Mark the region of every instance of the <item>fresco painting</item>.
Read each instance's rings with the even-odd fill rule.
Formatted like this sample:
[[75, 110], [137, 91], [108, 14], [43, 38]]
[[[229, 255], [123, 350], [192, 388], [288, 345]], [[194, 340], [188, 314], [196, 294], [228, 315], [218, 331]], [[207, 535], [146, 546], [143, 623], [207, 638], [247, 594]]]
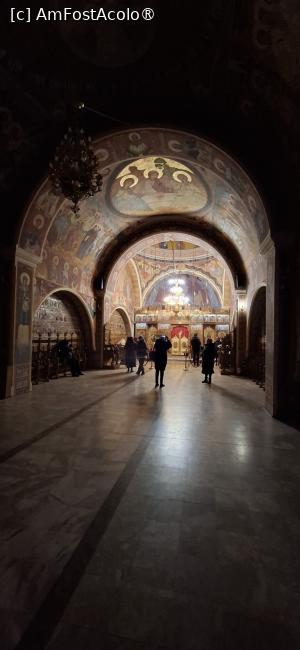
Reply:
[[[35, 280], [34, 288], [33, 311], [34, 313], [46, 297], [50, 294], [60, 289], [63, 285], [59, 287], [54, 283], [44, 279], [38, 276]], [[75, 294], [80, 294], [89, 312], [91, 317], [94, 318], [95, 314], [95, 299], [93, 295], [88, 295], [83, 293], [79, 291], [73, 290]], [[70, 287], [66, 287], [66, 289], [70, 289]]]
[[49, 185], [47, 184], [46, 186], [37, 197], [31, 210], [29, 210], [26, 221], [22, 230], [19, 243], [21, 247], [35, 255], [40, 255], [45, 237], [50, 224], [56, 213], [59, 205], [62, 203], [62, 197], [53, 194]]
[[87, 296], [93, 296], [92, 283], [92, 278], [94, 270], [94, 260], [100, 252], [99, 241], [103, 247], [107, 240], [113, 236], [112, 230], [104, 225], [104, 221], [95, 210], [90, 210], [86, 219], [80, 214], [78, 219], [72, 212], [62, 208], [59, 212], [51, 227], [43, 250], [42, 259], [37, 268], [37, 275], [57, 285], [71, 288]]
[[158, 248], [162, 249], [163, 250], [186, 250], [190, 252], [191, 250], [198, 249], [196, 245], [189, 242], [181, 241], [163, 241], [158, 244]]
[[207, 278], [208, 280], [212, 280], [213, 283], [216, 284], [221, 292], [223, 291], [223, 281], [225, 272], [224, 268], [217, 259], [214, 258], [209, 261], [201, 264], [201, 262], [191, 263], [192, 264], [186, 263], [184, 266], [185, 268], [190, 269], [193, 273], [198, 269], [201, 274], [203, 273]]
[[[217, 182], [215, 188], [215, 197], [214, 216], [216, 217], [221, 216], [223, 222], [226, 226], [226, 231], [231, 236], [234, 232], [238, 233], [239, 232], [243, 234], [242, 239], [244, 240], [246, 231], [247, 236], [252, 244], [252, 247], [255, 247], [256, 237], [256, 232], [255, 227], [250, 218], [245, 219], [245, 207], [242, 201], [228, 188], [224, 187], [224, 183]], [[242, 241], [243, 249], [245, 245]]]
[[[249, 223], [248, 233], [249, 239], [245, 248], [254, 256], [258, 248], [257, 243], [264, 239], [268, 231], [268, 224], [262, 203], [249, 178], [237, 164], [215, 146], [196, 137], [170, 130], [150, 128], [124, 132], [103, 138], [95, 143], [96, 152], [106, 152], [102, 162], [106, 164], [103, 191], [94, 197], [82, 203], [78, 223], [74, 223], [68, 203], [52, 193], [50, 183], [46, 182], [34, 199], [27, 213], [20, 239], [20, 246], [36, 255], [41, 254], [49, 226], [53, 222], [48, 237], [50, 246], [68, 242], [69, 250], [81, 261], [90, 255], [95, 260], [107, 242], [135, 218], [165, 212], [194, 213], [218, 225], [223, 221], [223, 230], [230, 237], [238, 228], [241, 220], [245, 229]], [[129, 154], [132, 159], [121, 167], [115, 161], [128, 159]], [[234, 234], [236, 246], [239, 246], [240, 237]], [[52, 253], [60, 256], [57, 250]]]
[[111, 184], [108, 199], [115, 210], [122, 214], [133, 216], [148, 216], [152, 214], [174, 213], [201, 212], [208, 207], [210, 200], [210, 192], [209, 188], [199, 172], [195, 173], [190, 167], [172, 159], [152, 156], [136, 160], [123, 167]]
[[137, 255], [135, 258], [136, 265], [137, 265], [141, 281], [142, 286], [144, 289], [151, 280], [152, 280], [155, 275], [159, 275], [162, 271], [167, 269], [166, 263], [161, 263], [157, 262], [147, 259], [147, 260], [142, 256]]
[[16, 341], [17, 339], [16, 355], [17, 361], [22, 362], [27, 360], [28, 356], [28, 346], [30, 342], [30, 318], [32, 287], [32, 270], [19, 264], [17, 286], [17, 334]]
[[194, 276], [185, 274], [180, 274], [163, 278], [157, 282], [149, 292], [145, 299], [144, 304], [146, 306], [152, 306], [165, 303], [165, 298], [170, 292], [170, 282], [178, 277], [184, 282], [183, 287], [184, 291], [184, 295], [188, 297], [190, 306], [201, 307], [205, 307], [210, 306], [214, 308], [220, 308], [221, 304], [220, 299], [216, 291], [209, 281], [202, 278], [198, 278]]
[[[138, 269], [141, 282], [142, 288], [146, 290], [147, 285], [151, 282], [155, 276], [159, 277], [160, 275], [169, 271], [172, 271], [173, 265], [172, 261], [146, 259], [143, 255], [138, 255], [134, 258]], [[214, 282], [222, 293], [223, 289], [224, 268], [219, 260], [210, 255], [208, 259], [200, 260], [194, 260], [190, 262], [185, 262], [184, 268], [189, 268], [194, 274], [195, 268]]]
[[34, 313], [39, 306], [48, 295], [57, 289], [56, 285], [51, 282], [40, 277], [37, 277], [35, 280], [34, 290], [33, 305], [33, 311]]
[[21, 392], [29, 389], [30, 385], [31, 365], [31, 346], [32, 320], [32, 305], [33, 283], [33, 268], [20, 262], [17, 264], [16, 281], [16, 320], [15, 365], [15, 388], [16, 392]]
[[67, 294], [63, 296], [63, 299], [54, 294], [44, 299], [35, 312], [33, 322], [33, 339], [37, 339], [39, 336], [46, 337], [50, 332], [52, 337], [58, 335], [63, 338], [64, 334], [76, 333], [80, 332], [82, 328], [82, 324], [80, 316], [73, 302]]
[[116, 285], [115, 290], [112, 297], [112, 306], [120, 306], [124, 307], [129, 314], [133, 321], [134, 310], [134, 306], [133, 302], [135, 291], [134, 284], [129, 270], [126, 265], [119, 274]]
[[[269, 228], [260, 198], [243, 170], [223, 152], [211, 144], [189, 135], [172, 131], [161, 131], [155, 128], [123, 132], [102, 139], [94, 144], [103, 165], [104, 180], [103, 191], [80, 204], [80, 213], [75, 217], [68, 202], [53, 194], [49, 182], [45, 182], [30, 205], [24, 223], [19, 243], [28, 253], [41, 259], [36, 268], [35, 305], [39, 302], [47, 291], [53, 291], [57, 287], [68, 287], [82, 296], [92, 315], [94, 308], [92, 280], [96, 262], [105, 246], [137, 218], [166, 213], [192, 214], [213, 224], [233, 241], [248, 264], [256, 258], [261, 240]], [[217, 260], [208, 257], [200, 262], [198, 269], [222, 291], [223, 281], [223, 267]], [[162, 271], [159, 264], [150, 260], [144, 262], [137, 259], [143, 290], [156, 274], [157, 277]], [[118, 288], [119, 303], [131, 310], [126, 283], [122, 289]], [[211, 300], [217, 305], [212, 296], [204, 296], [203, 301]]]

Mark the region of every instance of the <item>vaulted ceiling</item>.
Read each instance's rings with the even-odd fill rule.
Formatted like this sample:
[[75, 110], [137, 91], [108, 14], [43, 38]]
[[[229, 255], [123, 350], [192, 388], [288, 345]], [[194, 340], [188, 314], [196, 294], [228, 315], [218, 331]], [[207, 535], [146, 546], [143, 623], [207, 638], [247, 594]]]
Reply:
[[[153, 22], [141, 25], [104, 23], [9, 24], [10, 1], [2, 0], [1, 41], [2, 45], [0, 54], [2, 99], [0, 109], [1, 164], [0, 183], [2, 191], [8, 193], [7, 214], [16, 215], [47, 170], [49, 157], [70, 119], [70, 106], [80, 99], [103, 116], [86, 111], [82, 121], [93, 135], [113, 128], [155, 123], [183, 127], [214, 139], [245, 165], [270, 203], [276, 227], [281, 228], [282, 213], [293, 198], [289, 188], [298, 175], [299, 153], [295, 143], [299, 137], [298, 111], [300, 84], [300, 0], [212, 0], [205, 2], [174, 0], [151, 0], [157, 14]], [[111, 0], [105, 4], [111, 8], [128, 4], [119, 0]], [[58, 0], [43, 5], [54, 10], [62, 7]], [[75, 5], [83, 8], [87, 3], [78, 1]], [[137, 0], [135, 6], [144, 6], [144, 2]], [[98, 2], [88, 4], [97, 7]]]
[[[18, 242], [19, 246], [37, 265], [37, 277], [40, 281], [41, 292], [45, 290], [45, 281], [60, 286], [69, 286], [92, 298], [93, 294], [92, 277], [96, 281], [107, 276], [113, 267], [115, 254], [122, 264], [140, 250], [141, 228], [160, 238], [163, 231], [173, 230], [177, 219], [184, 232], [201, 233], [206, 244], [212, 244], [229, 267], [236, 286], [248, 286], [247, 268], [257, 256], [269, 231], [268, 219], [261, 199], [250, 178], [238, 164], [213, 144], [184, 132], [167, 129], [145, 128], [137, 131], [123, 131], [104, 137], [93, 143], [103, 175], [103, 191], [80, 203], [80, 213], [75, 215], [70, 208], [69, 202], [54, 194], [49, 179], [43, 183], [34, 196], [26, 213]], [[136, 241], [137, 249], [133, 250], [132, 245]], [[123, 245], [127, 251], [123, 259]]]

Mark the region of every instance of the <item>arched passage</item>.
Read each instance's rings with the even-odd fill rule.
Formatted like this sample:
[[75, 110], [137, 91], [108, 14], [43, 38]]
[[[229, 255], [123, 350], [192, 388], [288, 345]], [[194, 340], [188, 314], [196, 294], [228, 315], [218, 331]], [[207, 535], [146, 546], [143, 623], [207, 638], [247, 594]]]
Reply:
[[63, 289], [50, 293], [42, 300], [34, 312], [32, 326], [32, 381], [37, 384], [40, 380], [48, 380], [52, 377], [66, 373], [67, 364], [61, 364], [57, 349], [62, 341], [67, 341], [71, 348], [73, 353], [84, 369], [92, 364], [94, 347], [93, 332], [90, 317], [83, 302], [74, 292]]
[[[151, 243], [170, 238], [176, 240], [181, 238], [196, 242], [200, 241], [221, 260], [228, 273], [229, 282], [234, 300], [234, 305], [230, 311], [229, 322], [234, 331], [235, 361], [235, 368], [238, 373], [245, 373], [247, 368], [246, 359], [246, 349], [249, 324], [249, 316], [246, 305], [251, 303], [251, 297], [256, 290], [256, 283], [259, 279], [266, 281], [268, 272], [272, 275], [274, 267], [273, 248], [271, 243], [266, 242], [261, 249], [259, 264], [255, 265], [255, 277], [254, 281], [252, 267], [248, 267], [249, 279], [245, 272], [242, 259], [234, 254], [234, 264], [227, 250], [225, 259], [220, 252], [220, 248], [216, 249], [202, 237], [197, 236], [197, 230], [186, 226], [186, 221], [177, 218], [176, 222], [180, 225], [180, 233], [176, 231], [173, 219], [172, 226], [167, 232], [162, 230], [162, 226], [152, 221], [146, 225], [146, 232], [142, 224], [139, 224], [134, 232], [130, 233], [126, 232], [126, 236], [119, 245], [118, 241], [113, 242], [108, 251], [103, 251], [98, 267], [98, 274], [95, 278], [95, 289], [100, 283], [103, 289], [100, 293], [104, 298], [103, 311], [105, 323], [110, 312], [109, 299], [109, 293], [115, 281], [119, 270], [132, 259], [133, 255], [137, 254], [146, 243]], [[204, 338], [208, 326], [213, 333], [213, 338], [224, 335], [226, 325], [224, 320], [218, 327], [219, 334], [214, 329], [214, 323], [210, 323], [204, 327], [195, 326], [197, 330], [201, 332]], [[274, 314], [270, 314], [268, 321], [271, 340], [274, 332]], [[266, 360], [272, 373], [274, 359], [273, 350]], [[150, 287], [142, 293], [144, 301]], [[244, 277], [244, 285], [241, 285], [239, 278]], [[137, 324], [136, 328], [140, 334], [139, 329], [142, 325]], [[269, 386], [272, 393], [273, 387], [270, 382]], [[153, 287], [157, 279], [153, 278]], [[273, 292], [272, 284], [269, 288]], [[172, 274], [169, 269], [167, 274]], [[146, 233], [145, 237], [140, 235]], [[272, 350], [272, 343], [269, 349]]]
[[215, 227], [208, 226], [202, 222], [198, 223], [194, 220], [180, 217], [173, 217], [165, 216], [163, 220], [155, 217], [145, 222], [140, 222], [124, 230], [120, 236], [109, 243], [97, 261], [95, 269], [94, 284], [96, 290], [104, 286], [110, 291], [110, 274], [114, 266], [122, 259], [123, 263], [131, 258], [133, 253], [140, 248], [142, 242], [157, 235], [156, 239], [158, 242], [165, 233], [171, 233], [171, 237], [179, 233], [189, 237], [202, 240], [218, 254], [222, 257], [228, 268], [236, 288], [246, 289], [248, 284], [248, 278], [244, 262], [239, 251], [228, 238], [223, 236]]
[[[94, 281], [96, 292], [99, 286], [105, 295], [105, 308], [104, 319], [107, 320], [112, 310], [111, 303], [111, 297], [115, 291], [118, 275], [128, 264], [132, 264], [137, 272], [136, 263], [133, 261], [137, 255], [147, 247], [156, 245], [171, 240], [174, 242], [179, 242], [185, 240], [195, 247], [205, 247], [205, 251], [215, 259], [219, 260], [220, 264], [226, 269], [228, 281], [231, 291], [234, 291], [239, 273], [245, 273], [243, 268], [232, 268], [232, 263], [230, 266], [220, 252], [205, 240], [198, 236], [196, 232], [191, 232], [185, 229], [185, 223], [179, 223], [179, 229], [175, 230], [174, 219], [172, 222], [173, 228], [170, 230], [162, 230], [162, 224], [158, 230], [156, 224], [152, 222], [148, 227], [146, 236], [138, 236], [137, 232], [133, 238], [126, 238], [126, 243], [118, 248], [118, 244], [115, 242], [115, 247], [114, 254], [108, 254], [112, 251], [104, 251], [98, 263], [98, 274]], [[139, 302], [144, 302], [146, 295], [153, 284], [157, 281], [157, 277], [154, 276], [152, 281], [148, 284], [147, 289], [141, 287], [139, 282], [140, 295]], [[206, 277], [210, 280], [220, 296], [220, 290], [216, 286], [213, 278]], [[167, 274], [172, 272], [172, 268], [165, 270]], [[199, 277], [204, 276], [203, 272], [199, 271]], [[194, 274], [195, 270], [191, 268], [191, 273]]]
[[266, 345], [266, 287], [262, 286], [257, 291], [252, 301], [249, 317], [248, 340], [248, 356], [249, 374], [251, 378], [262, 385], [265, 385], [265, 367]]
[[94, 339], [92, 318], [85, 305], [81, 297], [73, 291], [62, 288], [51, 292], [39, 302], [35, 310], [33, 318], [33, 338], [39, 334], [44, 337], [49, 332], [56, 337], [57, 333], [60, 337], [65, 334], [70, 337], [72, 332], [78, 331], [91, 351], [95, 348]]
[[[215, 250], [225, 261], [236, 293], [236, 317], [238, 366], [242, 368], [248, 318], [241, 314], [241, 304], [246, 304], [261, 283], [267, 283], [268, 305], [272, 304], [275, 289], [274, 282], [275, 252], [263, 203], [253, 183], [242, 167], [225, 152], [213, 144], [190, 133], [170, 129], [144, 128], [134, 132], [139, 144], [138, 148], [132, 145], [132, 133], [129, 129], [94, 140], [94, 147], [104, 179], [102, 192], [80, 204], [80, 215], [75, 216], [66, 200], [53, 194], [48, 179], [41, 185], [27, 209], [19, 234], [16, 258], [16, 296], [13, 382], [16, 390], [24, 390], [29, 387], [30, 347], [32, 318], [34, 307], [42, 297], [62, 286], [78, 292], [91, 314], [96, 340], [97, 352], [94, 363], [101, 365], [101, 348], [104, 338], [104, 324], [110, 316], [109, 310], [121, 305], [130, 313], [130, 301], [104, 302], [108, 295], [111, 272], [118, 259], [143, 238], [157, 234], [180, 231], [189, 236], [199, 237]], [[271, 390], [267, 398], [268, 406], [273, 412], [275, 343], [274, 330], [275, 313], [269, 310], [266, 321], [269, 345], [267, 356], [267, 383]], [[135, 274], [132, 266], [130, 275], [132, 280]]]
[[[183, 318], [185, 325], [185, 330], [190, 338], [197, 329], [202, 341], [206, 340], [208, 327], [212, 331], [214, 340], [230, 332], [230, 325], [234, 316], [234, 278], [226, 262], [214, 248], [195, 235], [172, 231], [161, 231], [143, 238], [128, 246], [109, 271], [106, 283], [102, 280], [103, 286], [102, 290], [105, 334], [105, 344], [109, 343], [107, 336], [109, 330], [110, 318], [116, 298], [116, 289], [119, 285], [119, 277], [123, 277], [125, 269], [131, 264], [136, 268], [142, 293], [142, 302], [135, 302], [135, 334], [144, 336], [150, 346], [154, 336], [162, 332], [174, 338], [172, 334]], [[184, 314], [175, 306], [175, 311], [170, 310], [165, 301], [169, 290], [169, 284], [177, 280], [185, 287], [186, 298]], [[180, 355], [184, 351], [182, 346], [177, 347]], [[176, 356], [175, 343], [173, 347]]]
[[125, 343], [126, 337], [132, 335], [132, 328], [129, 316], [125, 309], [122, 307], [116, 307], [112, 312], [108, 320], [105, 324], [105, 345], [124, 345]]

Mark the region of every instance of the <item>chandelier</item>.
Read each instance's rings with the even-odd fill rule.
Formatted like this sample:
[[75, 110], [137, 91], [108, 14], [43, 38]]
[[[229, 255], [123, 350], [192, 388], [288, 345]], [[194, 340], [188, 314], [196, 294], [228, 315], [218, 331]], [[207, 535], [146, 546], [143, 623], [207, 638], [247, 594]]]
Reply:
[[49, 175], [55, 192], [60, 192], [73, 203], [72, 209], [76, 215], [79, 211], [79, 202], [95, 194], [101, 190], [102, 186], [102, 177], [98, 170], [98, 162], [91, 145], [91, 138], [86, 135], [83, 129], [77, 126], [69, 127], [67, 132], [56, 150], [53, 160], [49, 165]]
[[184, 293], [183, 285], [186, 284], [184, 280], [180, 278], [173, 278], [169, 280], [170, 288], [170, 294], [164, 297], [164, 301], [167, 305], [172, 306], [183, 306], [189, 304], [189, 298]]

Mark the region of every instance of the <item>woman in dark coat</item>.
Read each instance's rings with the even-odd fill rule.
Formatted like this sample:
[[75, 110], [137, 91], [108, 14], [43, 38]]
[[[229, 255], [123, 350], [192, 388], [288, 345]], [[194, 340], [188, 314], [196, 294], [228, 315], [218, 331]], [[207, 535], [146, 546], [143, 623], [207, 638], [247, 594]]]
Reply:
[[205, 377], [202, 383], [211, 383], [211, 376], [214, 372], [214, 363], [216, 352], [215, 346], [212, 339], [208, 338], [202, 356], [202, 373]]
[[139, 364], [137, 372], [138, 375], [142, 374], [143, 375], [145, 374], [144, 365], [148, 355], [148, 349], [144, 339], [142, 335], [138, 337], [137, 346], [137, 357]]
[[[161, 386], [160, 388], [164, 387], [163, 381], [164, 373], [167, 363], [167, 352], [172, 346], [171, 342], [169, 341], [168, 337], [160, 336], [156, 341], [154, 346], [155, 356], [155, 387]], [[160, 384], [158, 383], [160, 376]]]
[[136, 350], [137, 346], [135, 342], [131, 336], [126, 338], [128, 339], [127, 340], [125, 346], [125, 364], [127, 367], [127, 372], [131, 371], [132, 373], [133, 371], [133, 367], [137, 366], [136, 365]]

